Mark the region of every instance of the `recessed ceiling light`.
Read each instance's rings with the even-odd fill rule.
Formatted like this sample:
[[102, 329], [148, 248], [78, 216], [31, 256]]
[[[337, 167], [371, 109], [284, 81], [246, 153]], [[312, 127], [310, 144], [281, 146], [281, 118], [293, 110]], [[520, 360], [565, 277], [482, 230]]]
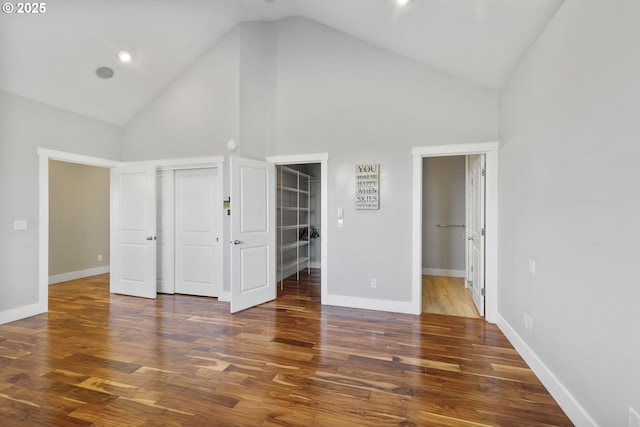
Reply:
[[406, 5], [412, 1], [413, 0], [396, 0], [398, 4], [402, 6]]
[[127, 63], [125, 62], [129, 62], [132, 60], [132, 56], [131, 55], [128, 51], [124, 50], [119, 50], [121, 51], [118, 51], [117, 55], [120, 60], [121, 61]]
[[112, 69], [108, 67], [101, 67], [96, 70], [96, 75], [101, 78], [104, 79], [109, 79], [113, 77], [114, 73], [113, 69]]

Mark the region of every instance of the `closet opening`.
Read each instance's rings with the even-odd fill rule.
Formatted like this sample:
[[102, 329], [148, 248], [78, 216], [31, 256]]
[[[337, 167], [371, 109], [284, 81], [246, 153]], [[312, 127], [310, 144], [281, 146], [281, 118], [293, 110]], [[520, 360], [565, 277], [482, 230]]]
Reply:
[[278, 288], [278, 295], [294, 293], [300, 295], [313, 296], [320, 296], [321, 284], [322, 225], [321, 212], [321, 177], [322, 169], [320, 163], [309, 163], [305, 164], [276, 165], [277, 181], [276, 193], [277, 209], [276, 261]]

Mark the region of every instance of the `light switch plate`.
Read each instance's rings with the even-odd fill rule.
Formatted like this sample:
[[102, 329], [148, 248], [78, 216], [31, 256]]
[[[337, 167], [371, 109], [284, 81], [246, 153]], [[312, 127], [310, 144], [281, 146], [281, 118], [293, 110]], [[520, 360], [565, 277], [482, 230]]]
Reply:
[[338, 208], [337, 213], [337, 217], [339, 218], [343, 218], [344, 216], [344, 208]]

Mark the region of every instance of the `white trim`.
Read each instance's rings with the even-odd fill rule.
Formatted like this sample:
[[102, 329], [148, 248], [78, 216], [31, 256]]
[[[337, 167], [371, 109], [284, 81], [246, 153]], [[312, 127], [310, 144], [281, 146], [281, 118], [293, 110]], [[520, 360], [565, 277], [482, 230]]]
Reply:
[[499, 142], [495, 141], [496, 142], [489, 142], [473, 143], [449, 145], [414, 147], [412, 149], [412, 155], [418, 155], [424, 157], [433, 157], [459, 155], [482, 154], [492, 151], [499, 151]]
[[519, 335], [511, 325], [498, 313], [496, 323], [499, 328], [549, 392], [563, 410], [575, 425], [580, 426], [592, 426], [597, 427], [597, 423], [593, 420], [577, 400]]
[[430, 157], [477, 154], [486, 154], [486, 163], [485, 222], [486, 229], [485, 244], [485, 292], [485, 319], [491, 323], [495, 323], [498, 310], [498, 156], [499, 142], [484, 142], [482, 143], [416, 147], [412, 148], [413, 162], [413, 195], [412, 232], [412, 272], [413, 276], [412, 299], [415, 314], [420, 314], [422, 305], [422, 178], [422, 157]]
[[329, 160], [329, 153], [324, 153], [306, 154], [294, 155], [272, 156], [266, 156], [265, 161], [279, 165], [292, 164], [319, 163], [318, 162]]
[[[330, 236], [329, 229], [324, 225], [328, 223], [328, 167], [329, 153], [316, 153], [314, 154], [286, 155], [282, 156], [267, 156], [264, 160], [278, 165], [297, 164], [320, 163], [321, 167], [321, 218], [320, 223], [323, 228], [323, 232], [321, 248], [320, 262], [321, 274], [321, 304], [329, 305], [328, 282], [329, 275], [328, 260]], [[274, 264], [273, 268], [277, 268]]]
[[24, 306], [9, 310], [0, 312], [0, 325], [33, 316], [46, 312], [46, 308], [43, 312], [42, 307], [40, 303], [36, 303], [26, 306]]
[[224, 162], [224, 156], [210, 156], [212, 157], [189, 158], [167, 159], [149, 160], [126, 162], [126, 164], [131, 165], [135, 164], [140, 165], [147, 164], [155, 166], [159, 170], [177, 170], [194, 169], [214, 167], [221, 167]]
[[466, 274], [465, 270], [440, 269], [438, 268], [422, 268], [422, 275], [439, 276], [449, 277], [462, 278], [466, 278]]
[[49, 258], [49, 158], [43, 155], [39, 155], [39, 208], [38, 263], [38, 279], [39, 313], [44, 313], [48, 311], [48, 280]]
[[412, 302], [395, 301], [354, 297], [330, 294], [323, 300], [323, 304], [327, 305], [361, 309], [381, 311], [394, 313], [415, 314], [414, 307]]
[[85, 165], [111, 168], [116, 167], [122, 164], [121, 162], [105, 159], [89, 156], [66, 152], [37, 147], [37, 155], [40, 156], [45, 157], [50, 160], [55, 160], [73, 163], [85, 164]]
[[48, 281], [49, 285], [50, 285], [77, 279], [95, 276], [97, 275], [109, 273], [110, 271], [110, 266], [103, 266], [89, 269], [71, 272], [61, 274], [57, 275], [53, 275], [48, 277]]

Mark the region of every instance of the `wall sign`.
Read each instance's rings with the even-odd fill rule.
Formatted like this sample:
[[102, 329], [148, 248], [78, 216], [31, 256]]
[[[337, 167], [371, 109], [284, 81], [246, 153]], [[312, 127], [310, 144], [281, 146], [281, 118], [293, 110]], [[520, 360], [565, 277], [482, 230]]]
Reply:
[[356, 167], [356, 209], [363, 210], [374, 210], [379, 209], [380, 196], [379, 191], [379, 178], [380, 164], [358, 164]]

